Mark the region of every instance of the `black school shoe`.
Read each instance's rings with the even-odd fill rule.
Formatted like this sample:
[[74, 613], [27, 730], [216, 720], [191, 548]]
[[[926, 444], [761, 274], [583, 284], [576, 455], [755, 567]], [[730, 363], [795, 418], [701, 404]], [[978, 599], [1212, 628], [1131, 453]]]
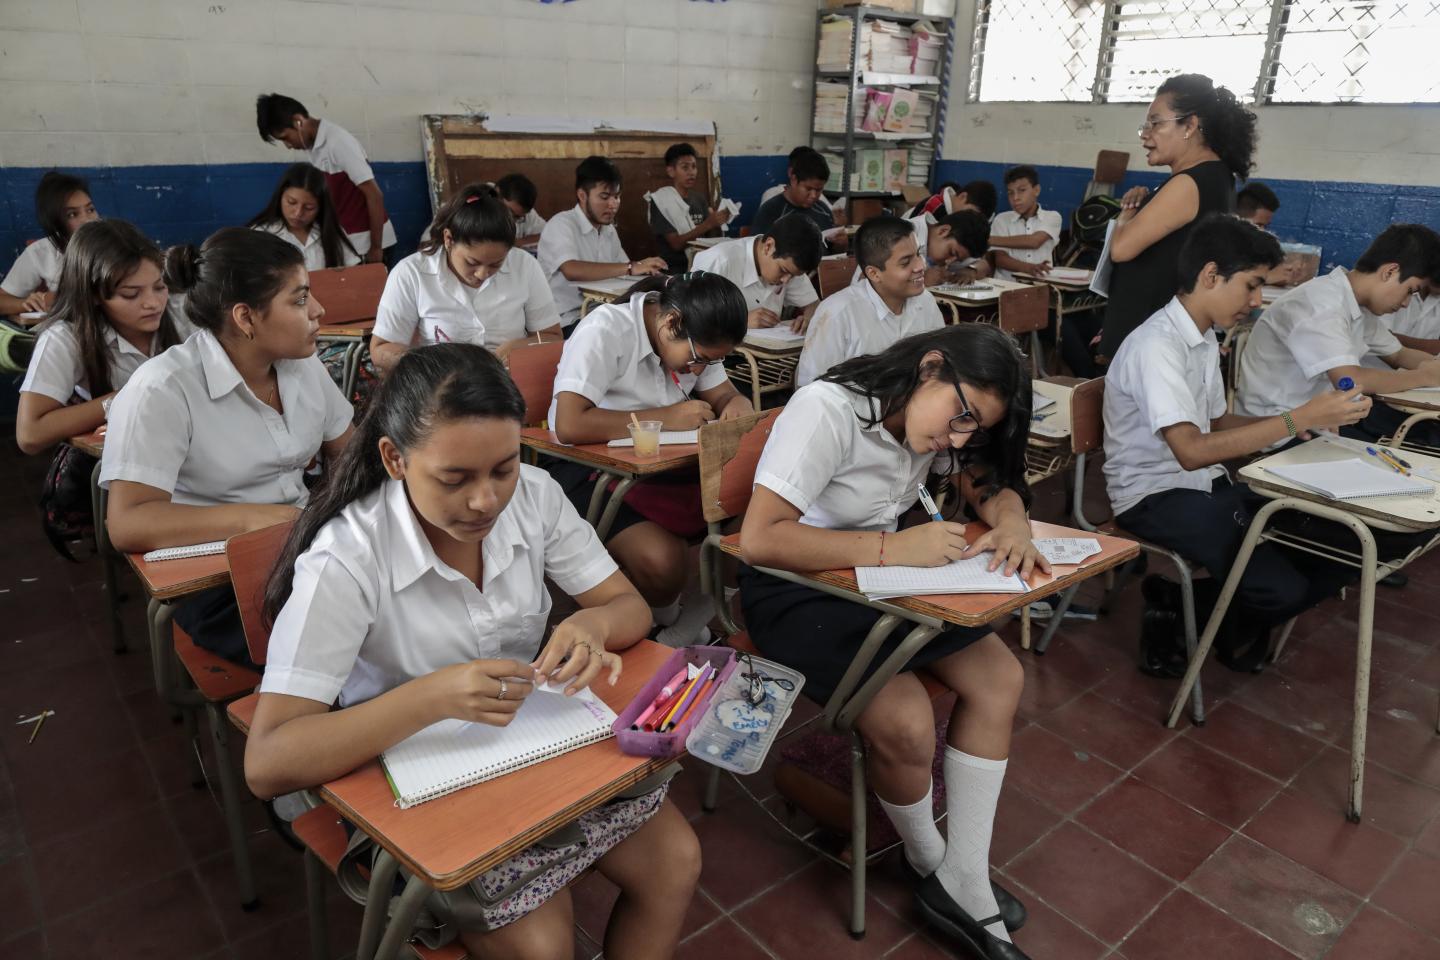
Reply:
[[921, 881], [916, 891], [916, 903], [928, 920], [966, 945], [975, 956], [984, 960], [1031, 960], [1017, 945], [997, 939], [984, 928], [1002, 918], [998, 915], [977, 921], [964, 911], [944, 889], [936, 875], [932, 874]]
[[1188, 658], [1183, 639], [1183, 611], [1180, 585], [1158, 575], [1149, 575], [1142, 582], [1142, 596], [1144, 601], [1139, 642], [1139, 670], [1150, 676], [1177, 680], [1184, 676], [1188, 665]]
[[[1020, 901], [992, 879], [991, 888], [997, 902], [998, 913], [1007, 931], [1013, 932], [1023, 927], [1028, 917], [1027, 909]], [[920, 874], [919, 870], [909, 861], [902, 848], [899, 854], [903, 872], [912, 885], [917, 890], [926, 878]]]

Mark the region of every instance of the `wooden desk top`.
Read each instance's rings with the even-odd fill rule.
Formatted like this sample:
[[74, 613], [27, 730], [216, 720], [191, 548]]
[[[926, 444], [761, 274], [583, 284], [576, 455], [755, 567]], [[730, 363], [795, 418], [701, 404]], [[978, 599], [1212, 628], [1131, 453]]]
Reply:
[[[1351, 500], [1332, 500], [1319, 493], [1295, 486], [1266, 469], [1271, 466], [1346, 460], [1366, 456], [1340, 445], [1317, 439], [1255, 461], [1241, 468], [1239, 476], [1257, 492], [1272, 499], [1288, 497], [1338, 508], [1388, 529], [1429, 530], [1440, 528], [1440, 459], [1405, 450], [1400, 455], [1415, 468], [1416, 475], [1437, 485], [1431, 496], [1376, 497]], [[1430, 475], [1425, 477], [1420, 471], [1427, 471]]]
[[636, 455], [633, 448], [625, 447], [610, 448], [605, 444], [568, 445], [559, 442], [550, 430], [541, 428], [523, 428], [521, 434], [521, 444], [538, 451], [594, 466], [607, 472], [637, 476], [645, 476], [698, 465], [698, 445], [661, 445], [658, 457], [641, 457]]
[[1034, 277], [1027, 275], [1016, 274], [1017, 282], [1027, 285], [1040, 284], [1046, 285], [1065, 292], [1092, 292], [1089, 286], [1091, 279], [1080, 280], [1060, 279], [1049, 276]]
[[687, 247], [697, 250], [701, 250], [708, 249], [735, 238], [728, 236], [720, 236], [716, 237], [702, 237], [693, 239], [687, 242]]
[[1377, 395], [1376, 399], [1405, 410], [1423, 412], [1440, 411], [1440, 390], [1413, 389], [1394, 393]]
[[102, 457], [104, 440], [104, 426], [89, 433], [72, 437], [67, 441], [71, 446], [84, 453], [97, 458]]
[[318, 332], [319, 341], [342, 339], [360, 339], [370, 334], [375, 326], [376, 320], [372, 318], [343, 324], [321, 325]]
[[[901, 609], [961, 626], [981, 626], [989, 624], [1032, 602], [1060, 592], [1075, 583], [1089, 579], [1138, 555], [1139, 545], [1135, 541], [1083, 531], [1054, 524], [1032, 521], [1032, 534], [1037, 538], [1077, 537], [1097, 539], [1102, 551], [1078, 566], [1063, 566], [1051, 574], [1033, 574], [1030, 580], [1031, 590], [1022, 594], [972, 594], [895, 598], [883, 602]], [[854, 593], [857, 600], [863, 602], [867, 599], [858, 591], [854, 572], [853, 568], [811, 574], [816, 581]], [[723, 552], [739, 557], [739, 534], [724, 537], [721, 544]], [[984, 523], [973, 522], [967, 525], [967, 539], [973, 540], [988, 529]]]
[[960, 306], [979, 307], [990, 306], [999, 302], [1000, 295], [1006, 291], [1027, 288], [1027, 284], [992, 277], [977, 281], [975, 285], [991, 287], [990, 291], [978, 291], [972, 296], [962, 295], [954, 290], [954, 284], [942, 284], [926, 288], [937, 299]]
[[1074, 390], [1072, 385], [1037, 379], [1032, 382], [1034, 394], [1051, 398], [1056, 401], [1054, 405], [1041, 412], [1046, 419], [1031, 422], [1031, 440], [1043, 443], [1056, 443], [1068, 440], [1072, 434], [1071, 413], [1071, 400]]
[[576, 285], [583, 297], [613, 302], [617, 300], [627, 292], [632, 286], [644, 278], [640, 276], [626, 276], [594, 281], [579, 282]]
[[227, 558], [224, 554], [165, 561], [145, 561], [141, 553], [127, 553], [126, 558], [151, 598], [164, 601], [173, 600], [228, 583], [230, 578]]
[[[508, 859], [545, 835], [594, 808], [665, 766], [671, 760], [625, 756], [611, 738], [407, 809], [399, 808], [377, 759], [319, 789], [323, 799], [393, 855], [404, 866], [439, 890], [455, 889]], [[599, 682], [594, 691], [619, 714], [674, 651], [660, 644], [645, 639], [623, 653], [623, 673], [615, 688]]]

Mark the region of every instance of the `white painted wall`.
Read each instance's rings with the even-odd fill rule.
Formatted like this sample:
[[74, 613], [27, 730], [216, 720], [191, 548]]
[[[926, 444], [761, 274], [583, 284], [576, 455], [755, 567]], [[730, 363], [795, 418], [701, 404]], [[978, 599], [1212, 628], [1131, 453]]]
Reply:
[[[1440, 108], [1428, 106], [1350, 105], [1346, 106], [1266, 106], [1256, 110], [1261, 139], [1255, 176], [1295, 180], [1318, 180], [1429, 185], [1440, 183]], [[1131, 169], [1146, 169], [1135, 131], [1146, 112], [1143, 105], [996, 103], [966, 103], [970, 50], [976, 0], [959, 0], [957, 7], [957, 43], [943, 156], [950, 159], [1092, 167], [1100, 148], [1131, 151]]]
[[551, 4], [519, 0], [0, 0], [0, 166], [115, 166], [276, 161], [284, 151], [260, 141], [254, 126], [254, 97], [273, 90], [289, 94], [360, 136], [373, 161], [420, 160], [420, 114], [483, 111], [517, 114], [715, 120], [725, 155], [782, 155], [803, 139], [809, 115], [815, 0], [584, 0]]

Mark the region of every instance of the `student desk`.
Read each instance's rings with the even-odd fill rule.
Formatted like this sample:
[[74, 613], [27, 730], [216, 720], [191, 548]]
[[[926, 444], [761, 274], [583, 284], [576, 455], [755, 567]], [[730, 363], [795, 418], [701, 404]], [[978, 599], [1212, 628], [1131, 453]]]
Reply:
[[[1356, 823], [1361, 817], [1376, 582], [1433, 549], [1440, 541], [1440, 536], [1432, 536], [1405, 557], [1391, 562], [1379, 561], [1372, 529], [1411, 533], [1440, 531], [1440, 486], [1429, 496], [1372, 498], [1338, 502], [1292, 484], [1270, 472], [1271, 466], [1336, 461], [1355, 457], [1355, 452], [1341, 445], [1317, 439], [1255, 461], [1241, 469], [1239, 476], [1256, 492], [1269, 499], [1252, 520], [1170, 710], [1167, 726], [1174, 727], [1208, 654], [1239, 581], [1258, 543], [1265, 541], [1288, 544], [1361, 570], [1351, 752], [1351, 773], [1346, 817]], [[1357, 538], [1358, 552], [1315, 543], [1278, 530], [1267, 529], [1275, 514], [1287, 509], [1331, 520], [1350, 528]], [[1440, 458], [1405, 452], [1417, 471], [1427, 470], [1440, 479]]]
[[158, 693], [167, 704], [178, 704], [179, 697], [172, 676], [173, 650], [172, 625], [175, 603], [209, 588], [229, 583], [228, 561], [224, 554], [165, 561], [145, 561], [141, 553], [126, 553], [126, 558], [139, 579], [149, 598], [147, 612], [153, 675]]
[[[757, 412], [761, 410], [763, 397], [768, 394], [787, 390], [793, 387], [794, 375], [805, 340], [803, 336], [771, 340], [764, 337], [768, 330], [752, 330], [745, 340], [736, 346], [732, 355], [740, 358], [741, 364], [733, 367], [727, 366], [727, 373], [737, 389], [750, 397], [752, 405]], [[777, 326], [789, 329], [788, 322]]]
[[[561, 826], [571, 822], [672, 763], [673, 758], [632, 757], [622, 754], [611, 738], [404, 810], [398, 807], [378, 759], [318, 789], [323, 800], [376, 843], [381, 850], [373, 866], [357, 958], [391, 960], [411, 934], [416, 916], [430, 890], [457, 890]], [[653, 641], [643, 640], [622, 653], [623, 671], [615, 688], [602, 680], [592, 689], [619, 714], [674, 651]], [[402, 863], [411, 875], [387, 925], [386, 914], [397, 869]]]
[[[92, 511], [92, 521], [95, 532], [96, 550], [101, 560], [105, 578], [105, 587], [111, 622], [112, 647], [115, 653], [125, 653], [127, 648], [119, 615], [119, 598], [117, 580], [117, 556], [110, 544], [104, 523], [106, 496], [99, 483], [101, 465], [97, 462], [91, 473], [90, 488]], [[99, 460], [103, 454], [105, 426], [88, 433], [72, 437], [66, 442], [75, 449]]]
[[374, 317], [351, 322], [319, 326], [317, 345], [328, 343], [342, 343], [347, 344], [344, 357], [342, 381], [340, 387], [348, 402], [353, 394], [358, 373], [365, 346], [376, 322]]
[[1045, 396], [1055, 401], [1054, 405], [1037, 414], [1032, 420], [1026, 454], [1026, 480], [1033, 485], [1057, 475], [1068, 468], [1073, 459], [1070, 447], [1071, 427], [1071, 400], [1075, 385], [1080, 381], [1070, 378], [1055, 377], [1048, 380], [1032, 380], [1033, 393], [1038, 397]]
[[687, 242], [685, 250], [687, 258], [687, 268], [692, 270], [695, 256], [702, 251], [734, 238], [727, 236], [705, 237], [697, 238]]
[[[643, 478], [678, 469], [693, 469], [699, 466], [698, 445], [661, 445], [657, 457], [638, 457], [630, 447], [611, 448], [604, 443], [577, 445], [562, 444], [550, 430], [542, 428], [524, 428], [521, 432], [521, 445], [542, 454], [591, 467], [603, 475], [594, 487], [586, 517], [603, 542], [627, 492]], [[608, 482], [607, 477], [617, 481], [602, 511], [601, 505]]]
[[1407, 440], [1408, 433], [1418, 422], [1440, 420], [1440, 389], [1413, 389], [1389, 394], [1377, 395], [1377, 399], [1409, 415], [1405, 421], [1397, 428], [1393, 437], [1381, 439], [1383, 444], [1399, 446], [1407, 451], [1433, 455], [1440, 452], [1430, 446]]
[[996, 322], [998, 318], [998, 306], [1001, 293], [1008, 290], [1023, 289], [1027, 284], [991, 277], [966, 286], [989, 289], [960, 290], [961, 285], [947, 283], [926, 288], [935, 298], [948, 323], [964, 322]]
[[1059, 344], [1065, 316], [1104, 308], [1108, 298], [1089, 289], [1090, 279], [1081, 280], [1057, 279], [1049, 276], [1033, 277], [1026, 275], [1017, 275], [1017, 281], [1028, 285], [1041, 284], [1049, 287], [1053, 293], [1053, 309], [1055, 316], [1056, 367], [1059, 367]]
[[644, 278], [643, 276], [625, 276], [594, 281], [587, 281], [576, 283], [581, 295], [580, 317], [582, 318], [595, 306], [618, 302], [630, 288]]

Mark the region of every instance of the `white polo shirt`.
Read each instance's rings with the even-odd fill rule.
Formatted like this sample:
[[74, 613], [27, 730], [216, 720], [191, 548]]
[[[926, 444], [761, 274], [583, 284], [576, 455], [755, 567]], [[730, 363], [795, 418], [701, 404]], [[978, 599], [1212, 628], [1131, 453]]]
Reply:
[[1393, 333], [1419, 339], [1440, 339], [1440, 291], [1427, 297], [1412, 296], [1405, 306], [1395, 313], [1377, 319]]
[[517, 248], [510, 248], [499, 270], [477, 289], [465, 286], [447, 264], [443, 246], [430, 255], [419, 251], [402, 260], [388, 275], [377, 312], [374, 334], [390, 342], [416, 346], [445, 342], [477, 343], [493, 350], [505, 342], [557, 325], [559, 320], [549, 288], [535, 259]]
[[807, 274], [794, 277], [779, 285], [769, 285], [760, 277], [754, 249], [759, 237], [748, 237], [719, 243], [696, 254], [693, 264], [693, 270], [717, 273], [727, 278], [740, 289], [746, 300], [748, 309], [765, 308], [779, 315], [783, 307], [804, 308], [820, 299]]
[[879, 414], [877, 403], [838, 384], [823, 381], [798, 389], [777, 419], [756, 468], [755, 483], [772, 491], [802, 512], [801, 523], [827, 529], [867, 531], [895, 531], [899, 518], [918, 500], [918, 486], [929, 475], [935, 459], [935, 453], [916, 454], [879, 422], [867, 426], [867, 421]]
[[[688, 370], [673, 376], [666, 370], [651, 344], [644, 320], [644, 304], [651, 295], [637, 294], [629, 300], [592, 308], [564, 345], [554, 384], [554, 395], [569, 391], [589, 399], [596, 407], [617, 412], [661, 407], [680, 403], [695, 393], [707, 391], [727, 381], [723, 364], [707, 365], [698, 376]], [[558, 402], [553, 399], [547, 416], [553, 430], [557, 420]]]
[[1273, 416], [1291, 410], [1323, 392], [1334, 389], [1327, 372], [1336, 367], [1360, 364], [1369, 353], [1383, 358], [1403, 349], [1398, 339], [1372, 315], [1368, 319], [1356, 299], [1344, 268], [1337, 268], [1284, 294], [1260, 316], [1242, 354], [1236, 412], [1249, 416]]
[[797, 367], [795, 379], [797, 386], [803, 386], [817, 379], [839, 363], [853, 357], [881, 352], [896, 342], [908, 336], [941, 328], [945, 324], [937, 303], [929, 290], [907, 299], [900, 314], [891, 313], [870, 282], [866, 279], [851, 285], [822, 301], [811, 320]]
[[57, 290], [63, 255], [51, 238], [46, 237], [26, 245], [0, 284], [0, 289], [14, 297], [24, 299], [44, 286], [47, 291]]
[[544, 225], [536, 254], [539, 264], [548, 280], [563, 325], [569, 327], [580, 317], [581, 299], [578, 285], [566, 279], [560, 269], [562, 264], [571, 260], [602, 263], [626, 263], [630, 260], [613, 225], [606, 225], [597, 229], [589, 220], [578, 203], [574, 208], [559, 213]]
[[[356, 199], [359, 185], [376, 179], [363, 147], [349, 131], [330, 121], [319, 119], [315, 139], [308, 153], [309, 162], [327, 175], [327, 185], [336, 204], [337, 215], [355, 250], [363, 256], [370, 249], [370, 231], [360, 214], [367, 209], [362, 198]], [[382, 234], [382, 248], [388, 248], [397, 242], [393, 226], [387, 215]]]
[[273, 626], [261, 690], [347, 706], [365, 702], [408, 681], [473, 659], [512, 658], [527, 664], [540, 652], [551, 605], [546, 576], [570, 596], [595, 588], [619, 568], [555, 481], [542, 470], [521, 464], [515, 493], [482, 543], [483, 571], [480, 588], [437, 556], [412, 511], [402, 481], [392, 480], [348, 505], [319, 531], [309, 548], [296, 560], [292, 593]]
[[341, 437], [352, 423], [353, 410], [316, 356], [275, 362], [283, 415], [254, 396], [213, 334], [204, 330], [139, 367], [111, 406], [101, 473], [102, 487], [117, 479], [145, 484], [171, 493], [174, 503], [208, 506], [229, 503], [303, 505], [309, 499], [302, 473], [324, 442]]
[[1104, 469], [1109, 497], [1117, 514], [1129, 509], [1151, 494], [1174, 489], [1210, 491], [1213, 480], [1225, 472], [1220, 465], [1185, 471], [1160, 432], [1179, 423], [1194, 423], [1204, 435], [1211, 431], [1211, 421], [1225, 415], [1226, 405], [1217, 338], [1213, 329], [1202, 334], [1178, 298], [1174, 298], [1127, 337], [1106, 371], [1104, 399]]
[[[299, 249], [303, 254], [307, 271], [327, 268], [322, 240], [322, 230], [318, 223], [312, 225], [307, 237], [303, 242], [296, 238], [284, 221], [280, 220], [258, 225], [254, 229], [280, 237]], [[342, 244], [340, 250], [341, 262], [335, 267], [346, 267], [361, 264], [361, 257]]]
[[[80, 344], [73, 325], [69, 321], [49, 322], [39, 335], [20, 391], [37, 393], [67, 405], [73, 397], [85, 402], [93, 398], [85, 371]], [[138, 368], [153, 356], [158, 348], [159, 332], [152, 337], [149, 354], [141, 352], [106, 322], [103, 332], [107, 355], [111, 390], [118, 390], [125, 385]], [[197, 329], [184, 317], [171, 311], [171, 320], [182, 343]]]
[[517, 238], [537, 235], [541, 233], [547, 222], [545, 218], [540, 216], [533, 208], [516, 220], [516, 234]]
[[[1022, 218], [1013, 210], [998, 213], [991, 222], [991, 237], [1024, 236], [1039, 232], [1047, 234], [1049, 239], [1039, 247], [1028, 249], [1005, 247], [997, 248], [1019, 261], [1032, 264], [1053, 261], [1053, 252], [1062, 230], [1062, 219], [1057, 211], [1046, 210], [1037, 206], [1035, 214], [1028, 218]], [[996, 274], [998, 278], [1010, 280], [1015, 278], [1012, 271], [997, 269]]]

